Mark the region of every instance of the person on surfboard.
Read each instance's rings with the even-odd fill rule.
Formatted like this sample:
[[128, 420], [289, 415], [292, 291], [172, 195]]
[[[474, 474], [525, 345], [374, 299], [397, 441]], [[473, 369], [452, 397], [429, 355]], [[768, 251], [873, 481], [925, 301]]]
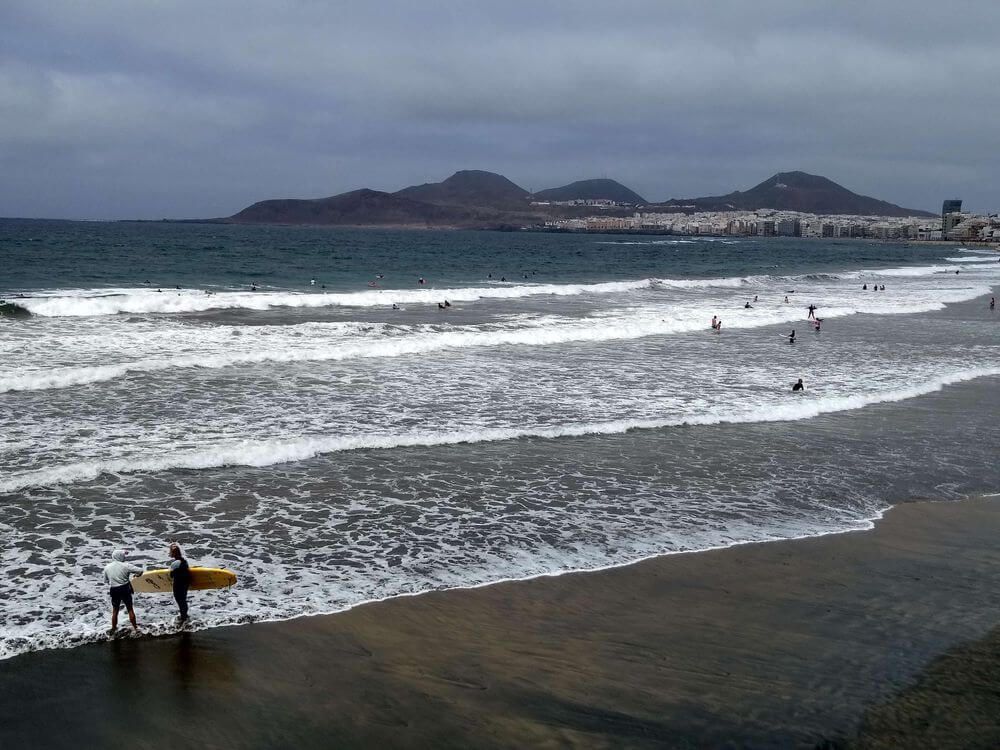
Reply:
[[172, 583], [173, 594], [179, 608], [180, 615], [178, 621], [182, 626], [188, 619], [188, 612], [187, 595], [191, 576], [188, 561], [183, 557], [179, 544], [171, 543], [169, 550], [169, 555], [172, 559], [169, 569], [169, 573]]
[[112, 552], [112, 562], [105, 566], [103, 573], [104, 580], [110, 587], [110, 595], [112, 604], [111, 633], [116, 632], [119, 609], [123, 603], [126, 607], [131, 625], [137, 631], [138, 627], [133, 605], [133, 589], [130, 581], [131, 575], [140, 575], [145, 571], [141, 568], [126, 562], [126, 550], [120, 549]]

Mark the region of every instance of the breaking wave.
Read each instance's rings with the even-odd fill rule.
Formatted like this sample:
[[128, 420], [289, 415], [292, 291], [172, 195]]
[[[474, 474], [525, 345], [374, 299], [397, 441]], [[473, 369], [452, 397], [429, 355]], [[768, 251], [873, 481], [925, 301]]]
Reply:
[[590, 423], [518, 428], [489, 428], [433, 432], [417, 431], [402, 434], [332, 435], [281, 441], [241, 441], [195, 449], [161, 452], [154, 456], [79, 462], [12, 474], [0, 482], [0, 493], [9, 493], [31, 487], [93, 480], [106, 473], [113, 474], [175, 470], [197, 470], [233, 466], [259, 467], [306, 460], [320, 455], [344, 451], [502, 441], [525, 438], [551, 439], [589, 435], [625, 433], [632, 430], [701, 425], [794, 421], [812, 418], [822, 414], [857, 409], [877, 403], [902, 401], [937, 391], [948, 385], [978, 378], [1000, 375], [1000, 367], [970, 369], [931, 378], [911, 387], [844, 396], [808, 398], [792, 396], [778, 403], [750, 404], [739, 408], [666, 419], [627, 419]]

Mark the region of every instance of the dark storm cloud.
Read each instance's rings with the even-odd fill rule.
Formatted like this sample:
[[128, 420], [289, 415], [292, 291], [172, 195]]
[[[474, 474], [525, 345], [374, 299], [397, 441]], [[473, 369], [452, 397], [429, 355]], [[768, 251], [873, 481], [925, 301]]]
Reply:
[[533, 190], [606, 173], [653, 199], [718, 193], [750, 186], [776, 171], [796, 168], [824, 174], [852, 189], [914, 207], [935, 208], [943, 196], [961, 196], [972, 209], [1000, 208], [996, 175], [1000, 150], [1000, 63], [995, 34], [1000, 15], [996, 2], [817, 2], [434, 3], [333, 4], [324, 2], [174, 2], [6, 0], [0, 17], [0, 214], [87, 217], [226, 216], [256, 199], [279, 196], [325, 196], [364, 185], [386, 190], [444, 177], [459, 168], [490, 168]]

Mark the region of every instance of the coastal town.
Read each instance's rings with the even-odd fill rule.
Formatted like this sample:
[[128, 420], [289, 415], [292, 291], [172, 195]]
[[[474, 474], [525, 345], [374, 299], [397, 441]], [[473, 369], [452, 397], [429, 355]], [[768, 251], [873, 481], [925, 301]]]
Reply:
[[566, 202], [567, 204], [592, 206], [600, 211], [638, 209], [630, 216], [597, 215], [548, 221], [545, 225], [548, 229], [566, 231], [629, 232], [688, 235], [735, 236], [769, 236], [924, 241], [954, 241], [980, 243], [1000, 243], [1000, 216], [996, 213], [986, 215], [961, 211], [962, 200], [952, 199], [944, 201], [940, 217], [907, 216], [899, 217], [848, 215], [829, 215], [770, 209], [735, 211], [696, 211], [694, 206], [671, 206], [669, 211], [657, 211], [654, 206], [635, 207], [606, 200]]

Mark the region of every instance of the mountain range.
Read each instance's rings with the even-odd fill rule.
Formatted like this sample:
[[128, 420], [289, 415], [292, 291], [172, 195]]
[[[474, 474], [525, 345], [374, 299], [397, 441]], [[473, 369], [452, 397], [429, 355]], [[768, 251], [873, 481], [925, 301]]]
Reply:
[[586, 180], [531, 193], [499, 174], [478, 170], [462, 170], [441, 182], [411, 186], [393, 193], [365, 188], [319, 199], [274, 199], [257, 202], [223, 221], [234, 223], [258, 224], [262, 223], [367, 226], [449, 227], [461, 228], [508, 228], [543, 225], [546, 220], [577, 217], [594, 213], [593, 207], [552, 204], [577, 200], [609, 200], [622, 205], [616, 209], [602, 209], [602, 215], [624, 215], [638, 208], [649, 211], [708, 211], [778, 209], [821, 214], [845, 214], [891, 216], [933, 216], [928, 212], [910, 209], [853, 192], [823, 177], [796, 171], [779, 173], [746, 191], [736, 191], [724, 195], [651, 203], [620, 183], [606, 178]]

